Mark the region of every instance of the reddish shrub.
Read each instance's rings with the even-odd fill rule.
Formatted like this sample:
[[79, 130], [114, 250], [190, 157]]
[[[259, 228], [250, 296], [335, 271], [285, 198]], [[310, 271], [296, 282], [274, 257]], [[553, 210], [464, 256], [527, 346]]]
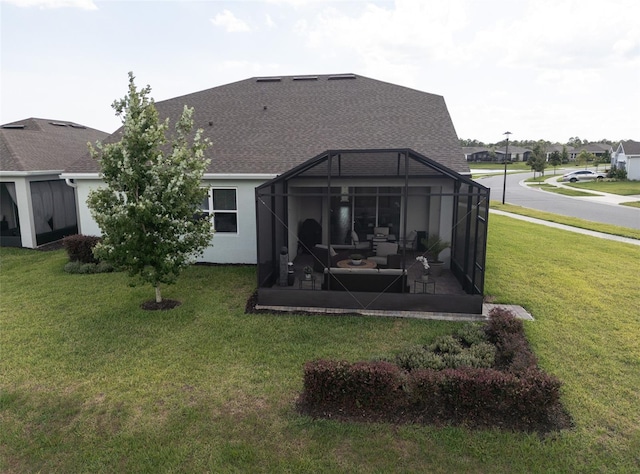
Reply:
[[303, 404], [315, 411], [324, 411], [339, 412], [349, 415], [355, 415], [358, 411], [365, 409], [379, 414], [395, 410], [395, 406], [403, 400], [402, 385], [403, 379], [402, 372], [396, 365], [386, 362], [360, 362], [352, 364], [342, 361], [319, 360], [305, 363], [304, 370], [304, 390], [301, 398]]
[[508, 334], [524, 334], [524, 329], [522, 321], [516, 318], [514, 314], [506, 308], [496, 307], [489, 314], [489, 319], [486, 325], [485, 331], [490, 342], [495, 343], [500, 339], [505, 337]]
[[92, 236], [87, 236], [79, 234], [67, 236], [62, 240], [62, 244], [68, 254], [70, 261], [78, 261], [84, 263], [98, 263], [98, 261], [93, 255], [93, 247], [100, 241], [100, 237]]
[[496, 347], [496, 365], [492, 369], [465, 367], [441, 370], [427, 369], [415, 369], [408, 372], [389, 362], [360, 362], [353, 364], [342, 361], [319, 360], [306, 363], [304, 369], [304, 391], [301, 398], [301, 409], [313, 415], [329, 417], [338, 416], [343, 418], [447, 424], [451, 423], [477, 427], [488, 426], [542, 432], [565, 428], [571, 425], [571, 420], [560, 404], [560, 380], [537, 369], [537, 361], [526, 340], [522, 323], [508, 311], [497, 309], [492, 311], [486, 330], [488, 337]]

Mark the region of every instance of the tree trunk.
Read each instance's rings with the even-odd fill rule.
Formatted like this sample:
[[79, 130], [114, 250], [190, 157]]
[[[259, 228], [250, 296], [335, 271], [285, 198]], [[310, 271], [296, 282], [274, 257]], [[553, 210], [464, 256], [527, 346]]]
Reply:
[[155, 299], [156, 303], [161, 303], [162, 301], [160, 285], [158, 284], [159, 285], [155, 286]]

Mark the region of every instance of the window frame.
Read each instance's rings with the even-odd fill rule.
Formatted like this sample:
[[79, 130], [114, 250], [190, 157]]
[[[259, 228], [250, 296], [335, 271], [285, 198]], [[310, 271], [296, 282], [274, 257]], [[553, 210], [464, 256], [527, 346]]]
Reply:
[[[208, 209], [201, 209], [201, 212], [208, 217], [215, 232], [220, 234], [229, 235], [236, 235], [239, 233], [238, 204], [238, 188], [233, 186], [207, 186], [206, 188], [208, 191], [207, 197]], [[234, 190], [235, 205], [235, 209], [215, 209], [214, 196], [214, 191], [219, 190]], [[235, 214], [235, 230], [231, 231], [219, 230], [215, 228], [215, 214]]]

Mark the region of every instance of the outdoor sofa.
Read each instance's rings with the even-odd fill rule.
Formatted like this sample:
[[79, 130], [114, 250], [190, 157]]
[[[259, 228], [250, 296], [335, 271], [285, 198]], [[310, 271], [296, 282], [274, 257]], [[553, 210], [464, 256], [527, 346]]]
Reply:
[[389, 269], [345, 268], [331, 268], [329, 269], [324, 269], [324, 276], [322, 286], [323, 290], [329, 289], [333, 291], [374, 292], [408, 293], [411, 290], [407, 283], [407, 271], [399, 269]]

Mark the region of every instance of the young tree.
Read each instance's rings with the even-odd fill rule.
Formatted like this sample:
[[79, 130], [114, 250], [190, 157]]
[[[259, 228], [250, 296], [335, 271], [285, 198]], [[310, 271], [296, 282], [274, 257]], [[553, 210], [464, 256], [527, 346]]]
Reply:
[[548, 161], [551, 166], [553, 166], [554, 170], [554, 174], [555, 176], [557, 166], [559, 166], [562, 162], [562, 160], [561, 153], [556, 150], [551, 153]]
[[128, 271], [130, 275], [154, 286], [156, 303], [162, 303], [160, 284], [173, 284], [181, 270], [208, 245], [213, 236], [210, 220], [195, 218], [208, 191], [200, 185], [208, 161], [203, 155], [209, 141], [201, 140], [201, 129], [189, 140], [193, 126], [193, 110], [185, 107], [175, 126], [175, 134], [168, 140], [169, 119], [161, 123], [153, 99], [149, 98], [150, 86], [136, 90], [133, 73], [129, 73], [128, 95], [112, 105], [123, 124], [120, 142], [89, 146], [92, 157], [98, 160], [106, 187], [91, 192], [87, 201], [93, 217], [102, 230], [102, 242], [96, 246], [95, 252], [98, 257]]
[[527, 162], [534, 172], [534, 178], [535, 176], [535, 172], [539, 172], [544, 176], [544, 170], [546, 167], [546, 145], [542, 142], [537, 142], [533, 147], [532, 153]]
[[564, 164], [568, 163], [569, 161], [569, 155], [566, 146], [563, 146], [561, 154], [561, 163]]
[[579, 166], [585, 166], [585, 170], [587, 167], [589, 162], [593, 160], [594, 156], [586, 150], [582, 150], [576, 157], [576, 165]]

